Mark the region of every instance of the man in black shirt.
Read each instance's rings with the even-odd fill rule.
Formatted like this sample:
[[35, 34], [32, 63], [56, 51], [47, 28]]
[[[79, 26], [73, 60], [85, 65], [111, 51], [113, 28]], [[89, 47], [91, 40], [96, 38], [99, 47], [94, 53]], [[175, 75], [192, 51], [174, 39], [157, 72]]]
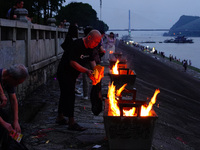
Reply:
[[[100, 32], [96, 30], [92, 30], [87, 36], [81, 39], [78, 39], [74, 41], [70, 48], [69, 47], [67, 51], [65, 51], [59, 64], [57, 72], [57, 76], [60, 88], [61, 93], [60, 94], [60, 99], [58, 109], [58, 115], [56, 121], [58, 123], [69, 124], [69, 125], [68, 129], [71, 130], [82, 131], [86, 129], [82, 127], [75, 122], [74, 117], [75, 92], [75, 86], [76, 80], [79, 74], [82, 73], [86, 73], [89, 77], [91, 80], [93, 77], [93, 71], [83, 67], [86, 62], [90, 61], [91, 67], [95, 67], [96, 64], [93, 57], [93, 51], [92, 49], [94, 48], [100, 43], [101, 39], [101, 34]], [[63, 116], [69, 117], [69, 121], [67, 123]]]

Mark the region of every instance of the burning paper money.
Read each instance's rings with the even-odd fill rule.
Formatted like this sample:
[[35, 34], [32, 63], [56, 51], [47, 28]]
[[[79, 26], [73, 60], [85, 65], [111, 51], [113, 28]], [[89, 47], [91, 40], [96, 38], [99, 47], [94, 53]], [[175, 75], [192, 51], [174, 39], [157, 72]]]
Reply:
[[94, 73], [94, 78], [92, 82], [92, 85], [95, 85], [101, 81], [101, 80], [104, 76], [104, 67], [100, 65], [96, 65], [94, 68], [94, 72], [93, 75]]

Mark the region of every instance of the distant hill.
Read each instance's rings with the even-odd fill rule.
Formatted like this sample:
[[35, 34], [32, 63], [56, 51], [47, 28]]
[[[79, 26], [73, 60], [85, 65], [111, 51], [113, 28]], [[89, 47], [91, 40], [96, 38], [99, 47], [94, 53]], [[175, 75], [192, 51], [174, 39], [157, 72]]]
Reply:
[[164, 36], [173, 36], [182, 35], [190, 37], [200, 37], [200, 17], [196, 16], [188, 16], [185, 15], [181, 16], [179, 20], [171, 27], [168, 33], [164, 33]]

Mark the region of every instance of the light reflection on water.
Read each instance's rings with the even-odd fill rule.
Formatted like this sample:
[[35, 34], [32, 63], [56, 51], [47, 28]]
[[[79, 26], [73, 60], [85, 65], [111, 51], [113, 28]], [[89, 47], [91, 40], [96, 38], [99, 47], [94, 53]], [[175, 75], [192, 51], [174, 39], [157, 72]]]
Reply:
[[[150, 46], [151, 48], [155, 47], [155, 49], [156, 49], [161, 52], [161, 51], [164, 52], [167, 57], [169, 57], [170, 54], [174, 56], [178, 59], [180, 58], [181, 61], [185, 59], [187, 60], [191, 60], [192, 64], [192, 66], [199, 68], [200, 68], [200, 37], [187, 37], [193, 39], [194, 43], [186, 43], [182, 44], [172, 43], [163, 43], [164, 40], [172, 38], [173, 37], [166, 37], [162, 36], [164, 32], [162, 31], [133, 31], [132, 30], [131, 35], [134, 41], [140, 43], [140, 44], [146, 46]], [[127, 35], [129, 33], [126, 31], [116, 31], [113, 33], [118, 33], [120, 39], [123, 35]], [[153, 41], [157, 43], [141, 43], [139, 42], [145, 42], [148, 41]]]

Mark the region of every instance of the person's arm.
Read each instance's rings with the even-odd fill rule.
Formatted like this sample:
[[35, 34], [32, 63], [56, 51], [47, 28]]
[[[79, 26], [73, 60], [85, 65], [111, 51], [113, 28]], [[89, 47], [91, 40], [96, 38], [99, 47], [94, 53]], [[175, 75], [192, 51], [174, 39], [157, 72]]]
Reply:
[[15, 93], [11, 94], [9, 94], [9, 97], [11, 106], [13, 113], [13, 119], [14, 117], [13, 122], [13, 127], [16, 131], [17, 132], [21, 133], [21, 129], [19, 123], [18, 119], [19, 121], [18, 114], [18, 103], [17, 98]]
[[32, 18], [30, 18], [27, 16], [26, 15], [26, 19], [31, 22], [32, 22]]
[[7, 99], [5, 95], [2, 87], [0, 83], [0, 108], [4, 107], [7, 103]]
[[86, 68], [82, 66], [78, 63], [76, 61], [72, 61], [71, 59], [70, 64], [70, 65], [78, 71], [84, 73], [86, 73], [90, 79], [93, 77], [93, 71]]
[[94, 61], [90, 61], [90, 66], [91, 64], [92, 69], [96, 66], [96, 62]]
[[1, 118], [3, 117], [0, 117], [0, 125], [4, 128], [9, 132], [13, 131], [12, 125], [9, 123], [8, 123]]
[[99, 48], [100, 53], [106, 53], [106, 50], [102, 47], [104, 46], [100, 46], [100, 50]]

